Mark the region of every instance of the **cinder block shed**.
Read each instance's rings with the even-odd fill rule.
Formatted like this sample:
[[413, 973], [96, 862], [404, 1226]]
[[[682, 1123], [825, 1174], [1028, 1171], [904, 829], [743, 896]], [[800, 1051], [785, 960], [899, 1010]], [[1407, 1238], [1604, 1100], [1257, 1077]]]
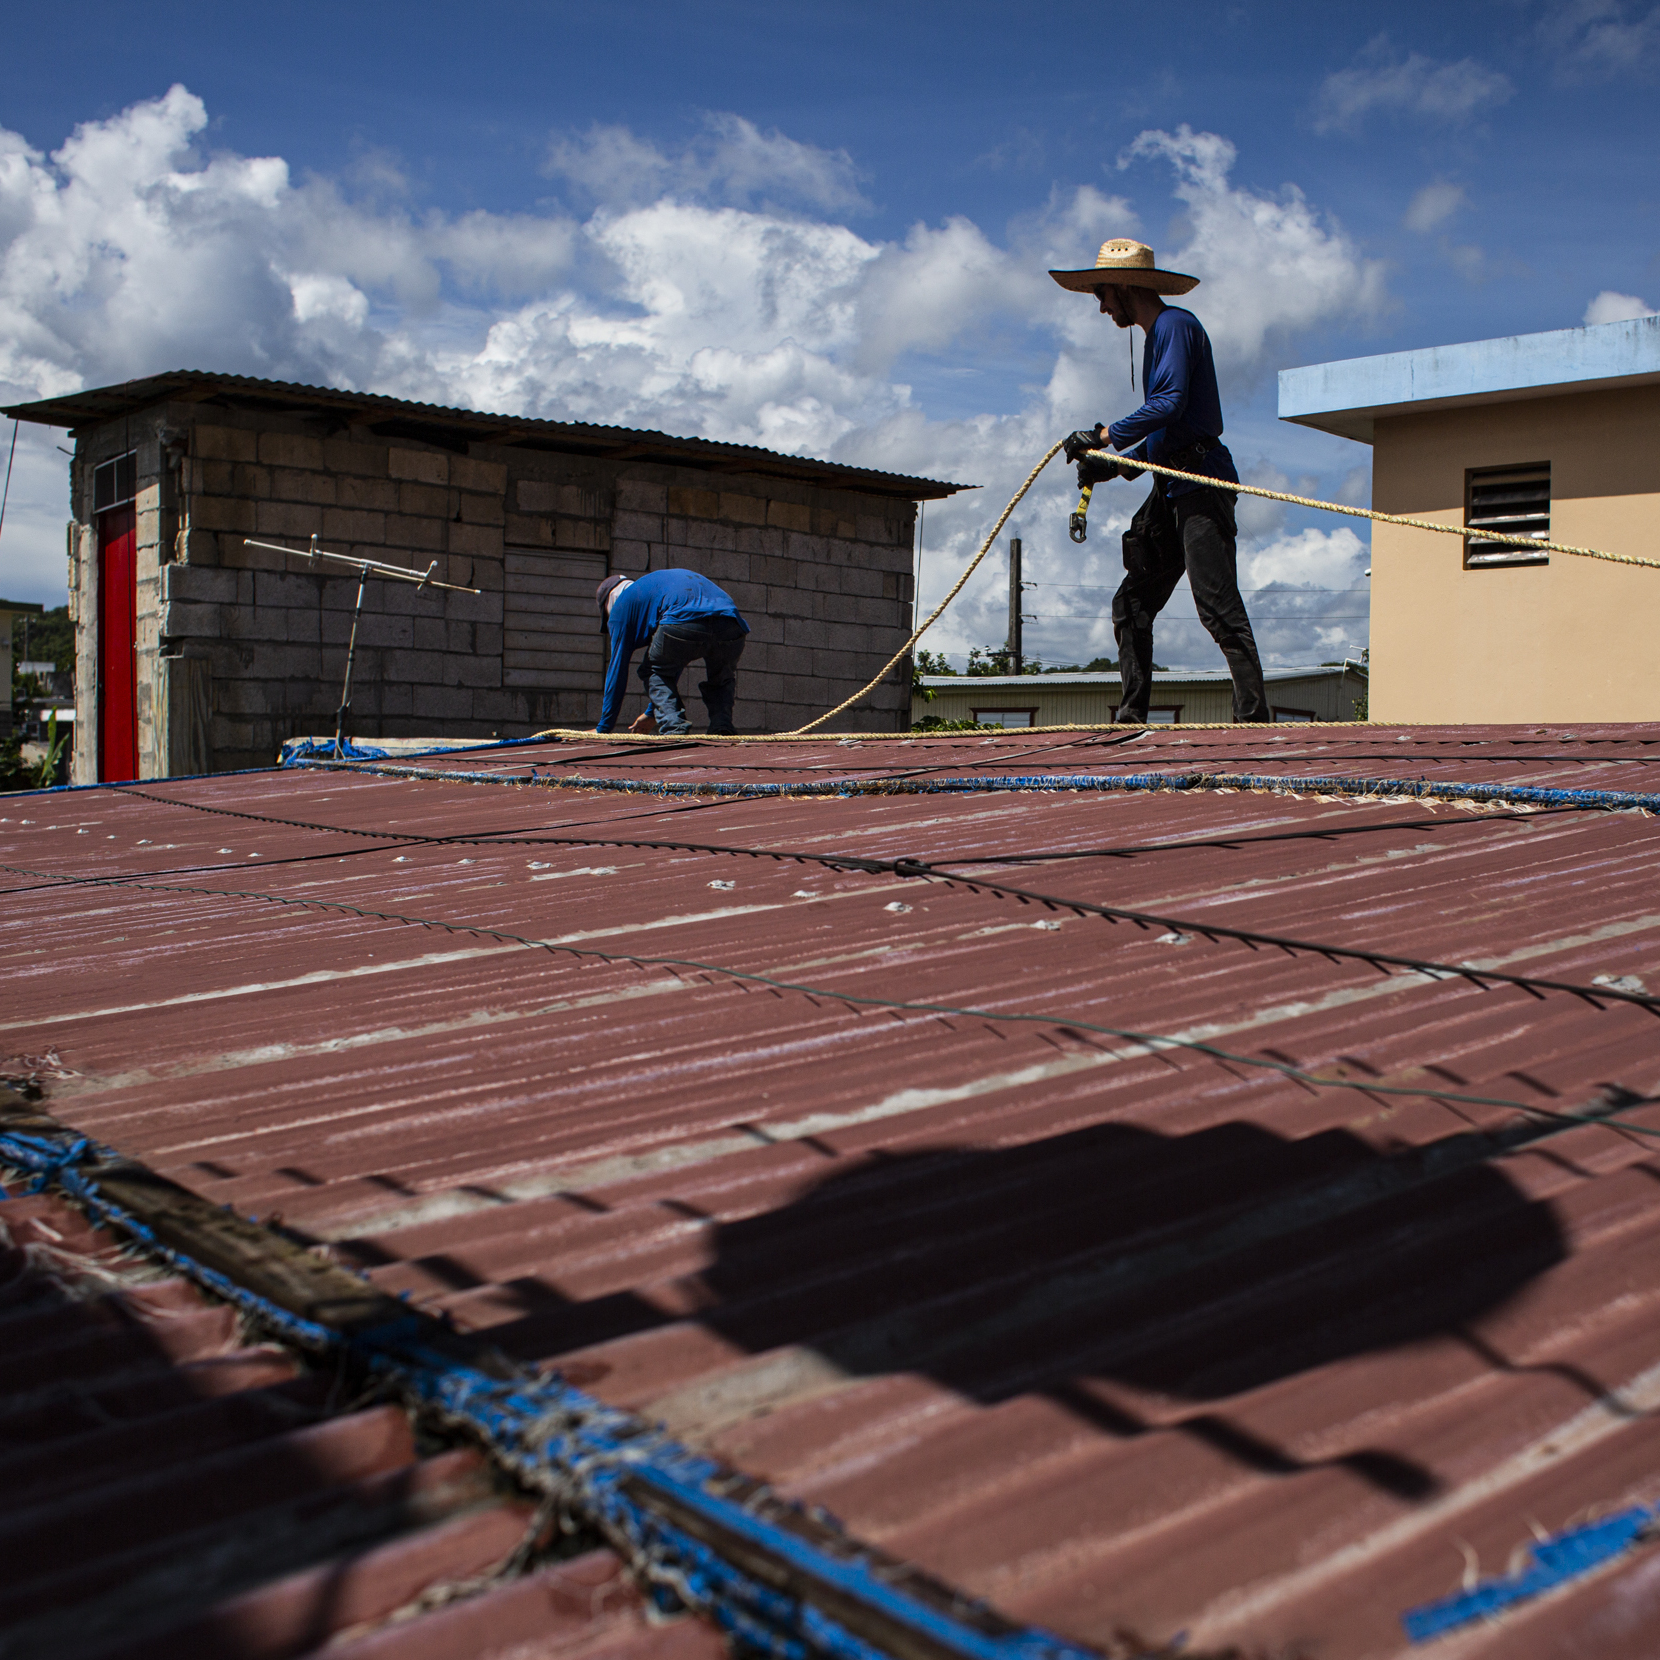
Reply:
[[[483, 590], [476, 595], [369, 578], [356, 654], [350, 732], [361, 739], [521, 737], [547, 727], [592, 725], [598, 717], [605, 656], [591, 597], [603, 575], [683, 566], [704, 573], [729, 591], [752, 626], [739, 684], [739, 730], [788, 730], [854, 692], [902, 645], [911, 624], [915, 506], [963, 487], [653, 431], [513, 417], [224, 374], [181, 371], [13, 407], [5, 414], [73, 431], [68, 590], [78, 633], [76, 782], [176, 775], [271, 764], [284, 739], [333, 729], [357, 584], [354, 572], [244, 546], [244, 537], [375, 558]], [[910, 680], [897, 674], [838, 725], [891, 731], [909, 724]], [[636, 687], [624, 716], [644, 706]]]

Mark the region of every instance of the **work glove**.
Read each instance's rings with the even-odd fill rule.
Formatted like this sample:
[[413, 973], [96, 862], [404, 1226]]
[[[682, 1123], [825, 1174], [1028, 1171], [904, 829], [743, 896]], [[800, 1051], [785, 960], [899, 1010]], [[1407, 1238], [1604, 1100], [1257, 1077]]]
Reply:
[[1098, 454], [1087, 454], [1080, 458], [1077, 465], [1077, 476], [1080, 489], [1116, 478], [1130, 476], [1124, 465], [1115, 458]]
[[1105, 441], [1101, 428], [1091, 429], [1081, 429], [1073, 433], [1063, 443], [1063, 453], [1067, 463], [1077, 463], [1082, 455], [1087, 451], [1102, 447]]

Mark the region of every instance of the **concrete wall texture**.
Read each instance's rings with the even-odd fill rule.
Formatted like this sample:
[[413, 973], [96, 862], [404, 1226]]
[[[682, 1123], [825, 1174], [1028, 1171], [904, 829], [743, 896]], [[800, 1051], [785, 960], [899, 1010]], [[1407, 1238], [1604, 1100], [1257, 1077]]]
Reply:
[[[1660, 719], [1660, 572], [1553, 553], [1547, 563], [1466, 569], [1461, 541], [1379, 523], [1374, 526], [1371, 622], [1371, 719], [1390, 722], [1650, 721]], [[1539, 462], [1550, 463], [1550, 540], [1660, 558], [1660, 386], [1641, 385], [1378, 418], [1375, 424], [1373, 504], [1380, 511], [1463, 524], [1468, 470]]]
[[[603, 574], [680, 567], [701, 571], [729, 592], [752, 627], [739, 673], [739, 730], [788, 730], [854, 693], [902, 644], [910, 627], [914, 502], [768, 476], [469, 443], [465, 452], [316, 419], [191, 403], [169, 403], [76, 431], [69, 581], [78, 630], [76, 782], [94, 781], [97, 755], [97, 559], [91, 483], [97, 463], [137, 451], [138, 593], [137, 690], [141, 776], [269, 765], [288, 736], [332, 732], [358, 579], [353, 572], [242, 545], [245, 536], [301, 547], [314, 532], [329, 550], [423, 569], [435, 559], [437, 578], [482, 589], [476, 596], [370, 577], [359, 631], [349, 730], [356, 737], [516, 738], [552, 726], [592, 726], [599, 712], [604, 660], [591, 593]], [[909, 687], [897, 672], [838, 727], [891, 731], [909, 722]], [[697, 726], [696, 666], [683, 679]], [[624, 722], [645, 704], [633, 678]]]

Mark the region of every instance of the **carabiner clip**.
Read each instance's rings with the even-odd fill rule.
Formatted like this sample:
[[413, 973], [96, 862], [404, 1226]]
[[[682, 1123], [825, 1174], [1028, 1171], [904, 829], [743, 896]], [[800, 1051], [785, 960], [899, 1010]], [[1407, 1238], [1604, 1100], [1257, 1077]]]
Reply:
[[1080, 544], [1085, 542], [1087, 535], [1087, 513], [1093, 493], [1093, 485], [1084, 485], [1078, 505], [1071, 515], [1069, 521], [1069, 533], [1073, 542]]

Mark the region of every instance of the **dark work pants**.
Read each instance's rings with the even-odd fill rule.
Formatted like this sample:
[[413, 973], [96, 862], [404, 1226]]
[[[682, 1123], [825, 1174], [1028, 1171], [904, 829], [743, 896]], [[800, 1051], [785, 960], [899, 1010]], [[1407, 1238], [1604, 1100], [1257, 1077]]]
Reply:
[[1156, 483], [1123, 536], [1124, 579], [1113, 598], [1113, 622], [1123, 686], [1118, 722], [1146, 722], [1152, 686], [1154, 622], [1185, 572], [1200, 619], [1225, 656], [1233, 680], [1233, 719], [1238, 722], [1270, 721], [1259, 655], [1237, 582], [1235, 502], [1229, 492], [1202, 488], [1169, 501]]
[[682, 734], [691, 731], [678, 689], [679, 676], [690, 662], [702, 658], [707, 676], [698, 689], [708, 712], [710, 733], [734, 733], [735, 671], [747, 637], [743, 624], [730, 615], [714, 615], [657, 627], [636, 672], [644, 684], [660, 732]]

